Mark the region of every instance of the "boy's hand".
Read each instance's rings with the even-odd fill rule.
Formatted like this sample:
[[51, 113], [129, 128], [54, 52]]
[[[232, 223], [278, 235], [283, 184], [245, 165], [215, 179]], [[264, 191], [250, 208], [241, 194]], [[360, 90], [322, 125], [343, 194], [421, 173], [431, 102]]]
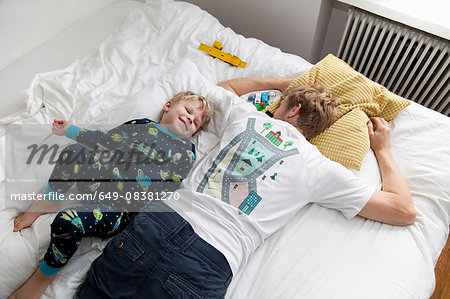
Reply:
[[71, 125], [71, 123], [65, 120], [58, 120], [54, 119], [52, 126], [52, 132], [56, 135], [60, 136], [64, 136], [67, 130]]
[[[371, 121], [367, 124], [369, 132], [370, 145], [375, 154], [390, 150], [390, 129], [388, 123], [385, 119], [377, 117], [370, 117]], [[375, 124], [375, 129], [374, 127]]]

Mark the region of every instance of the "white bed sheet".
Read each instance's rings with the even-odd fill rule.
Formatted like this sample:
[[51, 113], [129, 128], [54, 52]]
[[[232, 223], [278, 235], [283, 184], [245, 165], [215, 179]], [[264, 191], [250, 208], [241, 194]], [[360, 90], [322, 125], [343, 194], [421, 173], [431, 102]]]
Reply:
[[[394, 157], [409, 183], [418, 212], [417, 223], [408, 227], [394, 227], [359, 218], [348, 221], [338, 212], [315, 205], [308, 205], [283, 229], [270, 237], [255, 253], [244, 271], [236, 274], [227, 294], [228, 298], [423, 298], [431, 296], [434, 286], [434, 266], [448, 236], [450, 205], [449, 169], [450, 163], [450, 120], [444, 116], [413, 103], [401, 113], [392, 124], [392, 150]], [[178, 91], [190, 89], [210, 98], [214, 113], [211, 124], [195, 138], [199, 159], [217, 144], [226, 124], [228, 105], [234, 100], [231, 94], [214, 85], [219, 81], [241, 76], [298, 76], [312, 66], [298, 56], [286, 54], [255, 39], [247, 39], [220, 25], [216, 19], [194, 6], [182, 2], [164, 1], [148, 1], [146, 7], [133, 12], [124, 26], [115, 32], [93, 53], [77, 61], [63, 70], [38, 75], [33, 82], [29, 95], [27, 114], [1, 119], [3, 135], [7, 124], [50, 124], [54, 117], [68, 119], [77, 124], [103, 124], [113, 126], [132, 118], [143, 117], [156, 118], [164, 102]], [[0, 210], [0, 264], [0, 297], [8, 294], [34, 271], [47, 246], [51, 215], [40, 217], [33, 227], [18, 233], [12, 233], [12, 220], [18, 211], [12, 207]], [[45, 293], [43, 298], [70, 298], [93, 260], [100, 252], [106, 242], [92, 239], [84, 241], [77, 254]], [[200, 41], [209, 44], [217, 39], [224, 43], [224, 50], [234, 54], [248, 62], [247, 69], [234, 68], [197, 50]], [[379, 186], [380, 180], [374, 154], [369, 152], [358, 175], [371, 184]], [[43, 166], [33, 187], [36, 192], [41, 191], [51, 170], [51, 166]], [[15, 136], [14, 141], [20, 143], [27, 139], [26, 132], [21, 136]], [[0, 167], [5, 168], [5, 158]]]

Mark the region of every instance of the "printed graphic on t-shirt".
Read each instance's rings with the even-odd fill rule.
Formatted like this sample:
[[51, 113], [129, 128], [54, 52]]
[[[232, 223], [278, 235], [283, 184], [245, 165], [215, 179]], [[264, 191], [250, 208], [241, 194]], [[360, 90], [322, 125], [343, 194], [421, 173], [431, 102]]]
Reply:
[[261, 182], [268, 178], [275, 181], [279, 172], [265, 172], [277, 164], [279, 165], [273, 169], [277, 170], [284, 162], [283, 158], [300, 153], [297, 148], [288, 148], [293, 146], [294, 142], [290, 140], [283, 140], [282, 132], [273, 130], [271, 123], [266, 122], [257, 130], [255, 130], [255, 118], [248, 119], [246, 129], [235, 137], [229, 144], [222, 149], [207, 172], [197, 188], [197, 192], [205, 193], [221, 200], [237, 208], [241, 213], [250, 214], [257, 206], [261, 202], [265, 200], [258, 192], [257, 182]]

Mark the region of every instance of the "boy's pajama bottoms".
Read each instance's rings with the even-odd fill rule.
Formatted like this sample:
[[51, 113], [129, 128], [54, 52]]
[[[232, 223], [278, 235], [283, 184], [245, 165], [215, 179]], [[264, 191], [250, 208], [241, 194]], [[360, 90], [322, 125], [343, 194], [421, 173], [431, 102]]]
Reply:
[[64, 266], [77, 250], [82, 239], [86, 237], [98, 237], [104, 239], [114, 236], [123, 230], [131, 221], [137, 213], [118, 212], [114, 211], [109, 207], [96, 204], [79, 206], [64, 210], [58, 213], [51, 225], [51, 238], [49, 246], [40, 267], [42, 273], [49, 276], [54, 275]]
[[[103, 239], [111, 237], [117, 234], [125, 228], [131, 221], [138, 212], [120, 212], [120, 210], [114, 209], [110, 206], [97, 203], [93, 204], [88, 203], [67, 209], [58, 213], [51, 225], [51, 238], [49, 246], [40, 267], [42, 273], [49, 276], [54, 275], [64, 266], [77, 250], [82, 239], [86, 237], [98, 237]], [[73, 144], [68, 146], [62, 151], [50, 177], [48, 187], [44, 193], [49, 194], [50, 192], [61, 193], [66, 193], [76, 183], [78, 191], [84, 194], [92, 194], [102, 185], [108, 184], [108, 187], [114, 185], [107, 182], [102, 182], [102, 167], [94, 158], [93, 152], [86, 147], [80, 144]]]

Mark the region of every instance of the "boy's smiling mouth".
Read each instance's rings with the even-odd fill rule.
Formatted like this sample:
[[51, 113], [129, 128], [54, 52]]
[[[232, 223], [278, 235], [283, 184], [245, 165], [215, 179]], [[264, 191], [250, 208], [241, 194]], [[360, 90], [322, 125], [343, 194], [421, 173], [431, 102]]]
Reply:
[[182, 123], [185, 130], [188, 131], [189, 131], [188, 124], [187, 123], [183, 118], [179, 117], [179, 119]]

